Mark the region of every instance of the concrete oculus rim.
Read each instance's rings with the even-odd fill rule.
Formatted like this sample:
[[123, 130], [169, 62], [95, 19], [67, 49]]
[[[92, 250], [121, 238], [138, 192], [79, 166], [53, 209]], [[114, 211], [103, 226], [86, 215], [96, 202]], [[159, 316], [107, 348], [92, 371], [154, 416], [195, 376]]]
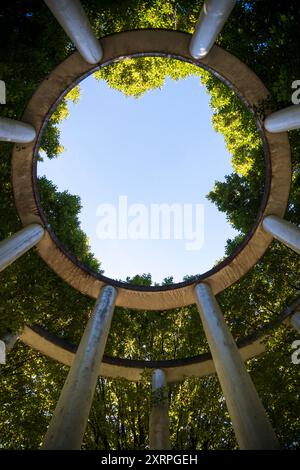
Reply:
[[[118, 290], [116, 305], [128, 308], [148, 310], [165, 310], [189, 305], [195, 302], [194, 285], [200, 281], [205, 281], [211, 286], [213, 293], [217, 294], [239, 280], [259, 261], [272, 241], [272, 237], [263, 230], [261, 223], [264, 217], [268, 215], [284, 216], [289, 196], [291, 173], [290, 148], [287, 133], [270, 134], [263, 127], [263, 119], [259, 117], [257, 111], [270, 95], [260, 80], [243, 62], [216, 45], [203, 60], [196, 60], [191, 57], [189, 51], [190, 35], [182, 32], [163, 30], [135, 30], [110, 35], [100, 40], [104, 53], [103, 57], [97, 66], [85, 63], [77, 51], [56, 67], [37, 89], [29, 102], [22, 119], [33, 126], [37, 132], [37, 138], [31, 143], [14, 145], [12, 157], [12, 178], [16, 205], [23, 225], [38, 223], [45, 227], [45, 237], [37, 244], [37, 251], [46, 263], [64, 280], [82, 293], [96, 299], [104, 284], [114, 285]], [[137, 286], [113, 280], [93, 271], [68, 252], [53, 232], [42, 209], [37, 188], [36, 171], [37, 155], [42, 133], [56, 105], [72, 87], [98, 69], [129, 57], [142, 57], [155, 56], [178, 59], [204, 68], [220, 79], [236, 92], [239, 97], [252, 113], [263, 142], [265, 158], [265, 187], [260, 209], [252, 228], [235, 252], [214, 268], [192, 280], [171, 285], [157, 287]]]
[[[139, 381], [142, 375], [145, 370], [151, 371], [158, 368], [164, 370], [166, 374], [168, 382], [179, 382], [189, 377], [202, 377], [216, 373], [211, 354], [208, 351], [197, 356], [178, 359], [158, 360], [159, 361], [126, 359], [117, 357], [104, 356], [102, 361], [99, 365], [99, 375], [108, 378], [123, 378], [130, 381]], [[77, 350], [77, 346], [56, 336], [44, 328], [35, 325], [30, 327], [25, 326], [20, 338], [23, 343], [50, 358], [67, 366], [71, 366]], [[300, 302], [300, 295], [294, 301], [279, 314], [276, 318], [259, 330], [237, 341], [237, 345], [239, 349], [242, 359], [245, 361], [261, 354], [265, 351], [265, 343], [270, 332], [274, 329], [282, 325], [289, 325], [289, 317], [299, 308]]]

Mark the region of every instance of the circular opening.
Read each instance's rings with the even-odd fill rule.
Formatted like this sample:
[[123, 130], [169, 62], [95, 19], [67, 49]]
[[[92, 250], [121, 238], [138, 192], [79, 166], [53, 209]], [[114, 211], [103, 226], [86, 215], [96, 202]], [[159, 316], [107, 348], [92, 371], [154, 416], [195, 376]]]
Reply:
[[[39, 177], [44, 174], [54, 182], [58, 190], [80, 195], [83, 207], [80, 218], [83, 231], [87, 234], [92, 251], [100, 262], [105, 276], [122, 281], [149, 283], [149, 277], [137, 278], [136, 274], [151, 273], [153, 282], [167, 284], [199, 278], [225, 256], [224, 250], [227, 239], [236, 237], [241, 247], [245, 234], [240, 234], [230, 226], [224, 213], [218, 211], [216, 205], [205, 197], [210, 192], [212, 201], [224, 187], [224, 176], [230, 174], [237, 179], [237, 188], [231, 202], [242, 208], [247, 198], [243, 191], [243, 182], [251, 169], [245, 167], [244, 161], [252, 154], [255, 162], [258, 194], [253, 195], [253, 203], [256, 207], [249, 219], [249, 231], [255, 221], [262, 194], [264, 175], [263, 146], [251, 111], [235, 96], [237, 119], [247, 119], [249, 135], [240, 134], [240, 152], [234, 152], [236, 173], [231, 166], [229, 151], [225, 149], [224, 137], [211, 128], [212, 111], [209, 107], [210, 98], [200, 79], [210, 87], [214, 84], [212, 103], [217, 99], [232, 98], [234, 91], [202, 68], [179, 60], [157, 57], [141, 57], [112, 64], [95, 73], [99, 81], [90, 76], [80, 83], [81, 97], [78, 104], [69, 103], [70, 117], [59, 124], [60, 142], [67, 150], [59, 158], [50, 160], [40, 151], [43, 161], [38, 164]], [[43, 203], [43, 193], [48, 190], [43, 177], [39, 182], [39, 191], [45, 218], [67, 250], [94, 270], [99, 269], [95, 260], [74, 250], [68, 243], [67, 226], [56, 227], [55, 205], [46, 207]], [[41, 146], [49, 136], [49, 130], [65, 112], [64, 105], [56, 103], [49, 114]], [[123, 94], [141, 94], [149, 88], [138, 100]], [[76, 97], [76, 89], [72, 89], [66, 97]], [[164, 260], [163, 268], [157, 269], [157, 260]], [[182, 76], [182, 80], [172, 81], [172, 73], [175, 78]], [[166, 76], [166, 82], [160, 90], [157, 86], [163, 83]], [[222, 127], [215, 116], [216, 127]], [[229, 245], [227, 254], [232, 251]], [[214, 189], [215, 180], [219, 182]]]
[[[269, 94], [261, 81], [245, 64], [221, 48], [214, 46], [210, 54], [202, 61], [193, 61], [187, 51], [191, 36], [180, 32], [148, 29], [117, 33], [101, 39], [105, 56], [100, 68], [128, 58], [158, 56], [164, 58], [178, 59], [201, 67], [218, 77], [235, 92], [256, 118], [257, 128], [262, 138], [265, 161], [265, 171], [266, 175], [264, 189], [260, 185], [245, 192], [247, 205], [253, 215], [254, 223], [240, 244], [234, 244], [229, 248], [232, 252], [227, 258], [205, 274], [173, 285], [151, 286], [146, 283], [132, 284], [115, 281], [102, 275], [77, 259], [61, 243], [50, 226], [43, 212], [37, 188], [36, 166], [42, 133], [60, 98], [66, 95], [73, 86], [98, 69], [84, 62], [78, 53], [74, 53], [55, 68], [33, 95], [23, 115], [23, 120], [34, 125], [38, 136], [32, 143], [22, 146], [15, 145], [13, 149], [12, 162], [12, 176], [16, 206], [23, 224], [38, 223], [45, 225], [45, 235], [36, 248], [38, 253], [53, 271], [70, 285], [82, 293], [93, 298], [98, 298], [101, 287], [106, 283], [118, 287], [117, 306], [142, 310], [165, 310], [189, 305], [195, 302], [194, 286], [198, 281], [206, 282], [211, 286], [213, 293], [217, 294], [241, 279], [263, 256], [271, 241], [271, 237], [266, 235], [261, 226], [261, 222], [264, 216], [272, 214], [282, 217], [286, 209], [290, 184], [290, 150], [287, 134], [266, 134], [262, 126], [264, 118], [268, 113]], [[263, 157], [259, 153], [260, 158], [253, 165], [254, 178], [257, 183], [257, 165], [262, 166]], [[248, 223], [251, 218], [245, 211], [245, 207], [241, 207], [238, 216], [244, 216]], [[258, 205], [254, 205], [252, 197], [257, 194]], [[250, 123], [249, 114], [246, 118], [246, 124]], [[260, 207], [255, 217], [261, 194]], [[244, 233], [249, 229], [244, 227]]]

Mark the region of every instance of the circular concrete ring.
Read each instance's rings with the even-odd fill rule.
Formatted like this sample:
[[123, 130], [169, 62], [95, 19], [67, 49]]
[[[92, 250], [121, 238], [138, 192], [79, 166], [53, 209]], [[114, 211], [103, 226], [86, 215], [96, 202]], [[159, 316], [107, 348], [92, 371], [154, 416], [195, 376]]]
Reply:
[[[118, 288], [118, 295], [116, 305], [128, 308], [155, 310], [171, 309], [195, 303], [194, 288], [196, 282], [205, 281], [211, 286], [213, 293], [217, 294], [237, 281], [249, 271], [262, 257], [272, 240], [271, 236], [264, 232], [261, 225], [262, 219], [268, 215], [284, 216], [288, 200], [291, 176], [290, 150], [287, 133], [271, 134], [263, 129], [263, 118], [256, 112], [269, 97], [268, 92], [258, 77], [242, 62], [219, 47], [214, 46], [209, 54], [202, 60], [194, 60], [189, 53], [189, 46], [191, 35], [181, 32], [164, 30], [137, 30], [110, 35], [100, 40], [104, 53], [102, 60], [97, 66], [86, 64], [77, 51], [56, 67], [39, 87], [31, 99], [23, 116], [23, 120], [36, 128], [37, 138], [31, 143], [14, 145], [12, 159], [12, 176], [16, 206], [23, 224], [40, 223], [46, 228], [46, 234], [37, 247], [38, 252], [47, 264], [63, 279], [77, 290], [96, 299], [103, 284], [109, 284]], [[39, 199], [36, 177], [37, 155], [42, 133], [57, 104], [72, 87], [98, 69], [129, 57], [141, 57], [144, 56], [157, 56], [182, 60], [201, 67], [211, 72], [229, 86], [252, 112], [263, 141], [265, 154], [266, 178], [263, 198], [259, 212], [251, 230], [234, 253], [214, 268], [191, 281], [160, 287], [136, 286], [113, 280], [93, 271], [79, 261], [63, 247], [51, 229], [43, 212]]]
[[[150, 361], [126, 359], [115, 357], [104, 356], [102, 361], [99, 365], [99, 375], [108, 378], [123, 378], [127, 380], [135, 382], [141, 380], [144, 370], [152, 371], [156, 369], [164, 369], [168, 382], [179, 382], [188, 377], [202, 377], [216, 373], [214, 364], [210, 353], [203, 353], [197, 356], [187, 358], [155, 361]], [[19, 338], [23, 343], [44, 355], [67, 366], [71, 366], [77, 350], [77, 346], [60, 338], [41, 327], [37, 326], [26, 327], [26, 325]], [[237, 342], [241, 357], [245, 361], [259, 355], [265, 351], [266, 342], [271, 331], [282, 325], [290, 326], [290, 319], [293, 313], [299, 309], [300, 301], [300, 295], [294, 301], [279, 314], [277, 318], [267, 325], [252, 334], [245, 337]]]
[[[140, 380], [144, 371], [148, 370], [152, 371], [158, 368], [164, 370], [166, 374], [168, 382], [179, 382], [188, 377], [201, 377], [215, 373], [215, 367], [210, 353], [204, 353], [198, 356], [182, 359], [158, 361], [147, 361], [126, 359], [104, 356], [102, 361], [99, 365], [99, 375], [103, 377], [112, 378], [123, 378], [130, 381], [136, 382]], [[20, 338], [23, 343], [44, 355], [56, 361], [68, 366], [72, 365], [77, 349], [76, 345], [60, 339], [43, 328], [33, 326], [29, 327], [25, 326]], [[258, 338], [254, 337], [246, 338], [242, 343], [238, 344], [241, 356], [244, 361], [256, 356], [264, 352], [265, 348], [264, 342], [265, 338], [263, 336]]]

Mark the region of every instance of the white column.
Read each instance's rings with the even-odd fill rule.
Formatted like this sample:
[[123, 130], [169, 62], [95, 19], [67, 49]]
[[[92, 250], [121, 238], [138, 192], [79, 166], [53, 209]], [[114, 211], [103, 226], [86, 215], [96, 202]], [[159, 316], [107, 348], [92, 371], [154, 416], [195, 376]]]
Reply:
[[71, 450], [80, 449], [94, 395], [96, 385], [100, 367], [111, 323], [117, 292], [115, 288], [111, 286], [105, 286], [102, 290], [95, 306], [94, 311], [87, 325], [65, 383], [45, 437], [43, 449]]
[[291, 324], [294, 328], [296, 330], [299, 332], [300, 332], [300, 311], [297, 311], [291, 316], [290, 321]]
[[37, 244], [42, 238], [44, 234], [44, 228], [40, 225], [36, 224], [32, 224], [22, 229], [10, 237], [4, 240], [0, 241], [0, 271], [3, 270], [31, 248]]
[[199, 19], [197, 23], [195, 32], [190, 43], [190, 54], [196, 59], [201, 59], [207, 55], [214, 44], [218, 35], [222, 29], [236, 2], [236, 0], [206, 0], [201, 11]]
[[30, 125], [26, 123], [12, 119], [3, 117], [0, 117], [0, 141], [3, 141], [19, 143], [27, 143], [32, 141], [35, 139], [36, 135], [35, 129]]
[[280, 241], [300, 255], [300, 228], [297, 226], [287, 221], [276, 216], [271, 215], [266, 217], [265, 217], [262, 223], [263, 229], [270, 234], [275, 238]]
[[44, 0], [51, 11], [85, 60], [87, 62], [91, 64], [96, 64], [102, 59], [102, 48], [92, 29], [86, 14], [83, 9], [79, 0]]
[[222, 388], [237, 440], [241, 449], [279, 449], [279, 444], [251, 379], [242, 360], [235, 342], [225, 321], [222, 312], [208, 284], [200, 283], [195, 288], [196, 297], [199, 311], [203, 326], [211, 352], [218, 377]]
[[170, 450], [170, 434], [169, 427], [168, 404], [168, 390], [166, 376], [163, 370], [158, 369], [153, 372], [152, 379], [152, 405], [149, 422], [149, 446], [151, 450]]
[[300, 104], [296, 105], [293, 105], [273, 113], [266, 118], [264, 122], [264, 126], [267, 131], [271, 133], [278, 133], [300, 128]]

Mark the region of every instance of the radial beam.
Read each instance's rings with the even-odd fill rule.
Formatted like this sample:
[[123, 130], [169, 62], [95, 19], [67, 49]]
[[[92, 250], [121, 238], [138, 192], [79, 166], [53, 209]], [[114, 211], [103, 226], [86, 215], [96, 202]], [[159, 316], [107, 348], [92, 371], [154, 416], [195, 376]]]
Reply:
[[86, 14], [83, 9], [79, 0], [44, 0], [47, 5], [57, 20], [76, 47], [79, 52], [86, 62], [93, 64], [98, 63], [102, 57], [102, 48], [92, 29]]
[[170, 434], [169, 427], [168, 404], [168, 390], [165, 371], [156, 368], [152, 375], [152, 405], [149, 422], [149, 445], [151, 450], [170, 450]]
[[262, 225], [265, 231], [272, 235], [275, 238], [280, 241], [300, 255], [300, 228], [297, 226], [287, 221], [276, 216], [271, 215], [264, 218]]
[[300, 128], [300, 104], [296, 105], [293, 105], [273, 113], [266, 118], [264, 122], [264, 126], [267, 131], [271, 133], [278, 133], [296, 129]]
[[36, 224], [32, 224], [22, 229], [13, 235], [8, 238], [4, 240], [0, 241], [0, 271], [4, 270], [8, 266], [11, 264], [22, 255], [38, 243], [42, 238], [44, 234], [44, 228], [40, 225]]
[[0, 141], [12, 142], [19, 143], [27, 143], [32, 141], [35, 139], [36, 135], [35, 129], [30, 125], [26, 123], [12, 119], [3, 117], [0, 117]]
[[111, 286], [105, 286], [102, 290], [95, 306], [94, 311], [87, 325], [82, 338], [73, 363], [71, 367], [45, 437], [43, 448], [56, 450], [76, 450], [80, 449], [95, 391], [99, 370], [99, 366], [102, 360], [107, 339], [112, 319], [117, 292], [115, 288]]
[[190, 44], [190, 53], [193, 58], [198, 59], [205, 57], [213, 46], [218, 35], [222, 29], [236, 2], [236, 0], [206, 0], [204, 4], [192, 38]]
[[222, 312], [208, 284], [200, 283], [195, 288], [196, 298], [201, 319], [211, 352], [220, 383], [222, 388], [237, 440], [241, 449], [279, 449], [279, 444], [251, 379], [242, 360], [235, 342], [229, 329], [225, 321]]

